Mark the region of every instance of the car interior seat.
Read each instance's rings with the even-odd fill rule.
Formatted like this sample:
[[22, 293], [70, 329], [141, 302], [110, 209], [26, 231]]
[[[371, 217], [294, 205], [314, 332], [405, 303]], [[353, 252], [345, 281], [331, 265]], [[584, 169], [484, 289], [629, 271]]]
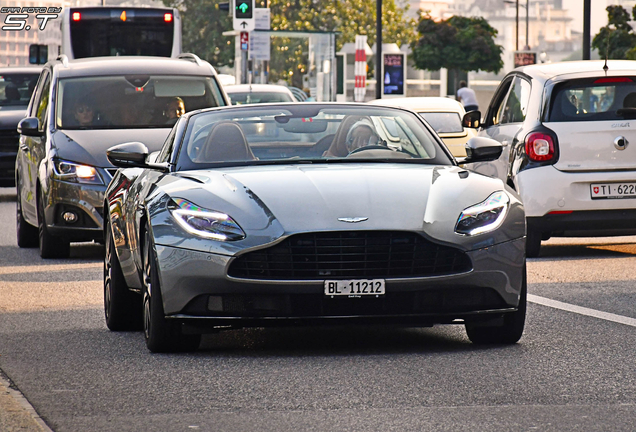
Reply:
[[337, 129], [331, 145], [327, 151], [322, 155], [325, 157], [346, 157], [349, 153], [346, 146], [346, 139], [349, 131], [354, 124], [367, 117], [359, 116], [349, 116], [344, 118]]
[[205, 142], [196, 158], [195, 162], [215, 162], [232, 161], [257, 160], [249, 147], [244, 134], [242, 130], [238, 124], [234, 122], [221, 122], [214, 125], [210, 131]]
[[21, 96], [19, 90], [15, 84], [10, 84], [5, 87], [5, 97], [7, 101], [17, 101], [21, 99]]

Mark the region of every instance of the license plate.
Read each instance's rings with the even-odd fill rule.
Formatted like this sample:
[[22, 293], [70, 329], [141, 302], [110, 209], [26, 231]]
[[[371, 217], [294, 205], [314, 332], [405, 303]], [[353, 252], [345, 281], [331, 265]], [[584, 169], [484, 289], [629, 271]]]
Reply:
[[606, 184], [590, 184], [591, 199], [604, 199], [606, 198], [611, 199], [632, 198], [636, 198], [636, 183], [610, 183]]
[[375, 279], [371, 280], [363, 279], [357, 279], [355, 280], [326, 280], [324, 283], [324, 294], [330, 296], [348, 296], [352, 297], [365, 296], [376, 296], [385, 294], [385, 279]]

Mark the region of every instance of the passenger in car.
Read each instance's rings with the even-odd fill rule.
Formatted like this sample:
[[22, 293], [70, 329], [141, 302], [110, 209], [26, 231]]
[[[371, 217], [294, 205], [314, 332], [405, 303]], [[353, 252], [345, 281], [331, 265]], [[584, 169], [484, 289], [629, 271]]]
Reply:
[[183, 100], [179, 97], [175, 97], [168, 101], [163, 115], [166, 117], [166, 124], [175, 124], [178, 118], [185, 114], [185, 105]]
[[85, 127], [93, 125], [94, 115], [94, 111], [91, 105], [87, 102], [79, 101], [75, 106], [73, 110], [74, 117], [77, 122], [78, 126]]

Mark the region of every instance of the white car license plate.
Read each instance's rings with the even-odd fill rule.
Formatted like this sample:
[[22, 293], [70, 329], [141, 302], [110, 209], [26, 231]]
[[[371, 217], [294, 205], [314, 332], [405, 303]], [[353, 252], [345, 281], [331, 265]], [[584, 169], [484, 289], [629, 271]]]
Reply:
[[590, 184], [591, 199], [599, 199], [608, 198], [612, 199], [629, 198], [636, 198], [636, 183], [609, 183], [605, 184]]
[[376, 296], [385, 294], [385, 279], [375, 279], [371, 280], [363, 279], [356, 279], [354, 280], [326, 280], [324, 283], [324, 294], [330, 296], [351, 296], [355, 297], [371, 295]]

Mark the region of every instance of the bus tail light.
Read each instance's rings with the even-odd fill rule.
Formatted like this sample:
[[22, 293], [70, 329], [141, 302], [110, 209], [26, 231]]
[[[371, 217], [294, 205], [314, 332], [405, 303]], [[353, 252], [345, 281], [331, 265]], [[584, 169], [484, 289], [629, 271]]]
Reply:
[[540, 132], [533, 132], [526, 137], [525, 146], [526, 153], [529, 159], [536, 162], [544, 162], [552, 160], [555, 154], [555, 147], [554, 143], [555, 141], [551, 135]]
[[81, 13], [79, 12], [73, 12], [72, 16], [72, 20], [75, 21], [80, 21], [81, 17]]
[[171, 22], [173, 18], [171, 13], [165, 13], [164, 16], [164, 21], [167, 22]]

